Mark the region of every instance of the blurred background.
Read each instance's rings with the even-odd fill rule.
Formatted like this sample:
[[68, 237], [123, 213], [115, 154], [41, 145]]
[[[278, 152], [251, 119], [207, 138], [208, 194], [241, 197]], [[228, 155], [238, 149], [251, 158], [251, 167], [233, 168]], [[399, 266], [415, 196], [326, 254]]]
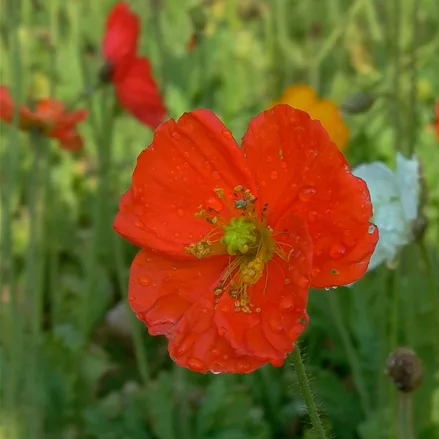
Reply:
[[[267, 366], [248, 376], [199, 375], [176, 367], [169, 358], [163, 337], [151, 337], [126, 306], [129, 267], [137, 250], [114, 233], [112, 225], [120, 197], [128, 188], [137, 156], [150, 142], [154, 133], [117, 107], [112, 87], [102, 87], [92, 92], [102, 65], [101, 46], [106, 20], [114, 0], [0, 0], [1, 84], [7, 87], [16, 102], [30, 103], [52, 96], [71, 108], [88, 108], [89, 118], [78, 127], [85, 144], [79, 152], [64, 151], [55, 142], [19, 132], [12, 126], [1, 124], [1, 367], [0, 438], [89, 439], [276, 439], [315, 437], [292, 367], [288, 362], [281, 369]], [[333, 437], [344, 439], [434, 439], [439, 437], [439, 181], [435, 110], [439, 89], [439, 3], [435, 0], [310, 0], [301, 2], [290, 0], [127, 0], [142, 22], [139, 52], [150, 60], [171, 118], [200, 107], [212, 109], [240, 140], [251, 118], [271, 105], [292, 85], [306, 85], [338, 106], [351, 135], [343, 151], [351, 166], [379, 160], [394, 168], [397, 150], [406, 156], [414, 150], [422, 164], [424, 190], [421, 209], [428, 227], [417, 227], [416, 240], [405, 248], [395, 265], [378, 267], [351, 288], [310, 292], [310, 326], [301, 338], [313, 390], [325, 424]], [[402, 393], [396, 389], [401, 376], [386, 369], [386, 359], [399, 345], [414, 348], [423, 366], [423, 383], [412, 392]]]

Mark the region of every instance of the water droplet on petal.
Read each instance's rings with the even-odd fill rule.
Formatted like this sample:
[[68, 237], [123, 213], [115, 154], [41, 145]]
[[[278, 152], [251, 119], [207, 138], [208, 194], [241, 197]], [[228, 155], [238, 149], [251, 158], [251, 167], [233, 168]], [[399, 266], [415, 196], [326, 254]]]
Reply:
[[340, 243], [336, 244], [334, 244], [331, 248], [329, 253], [331, 258], [334, 259], [339, 259], [344, 256], [344, 255], [346, 252], [346, 246]]
[[250, 366], [250, 364], [245, 360], [238, 360], [237, 367], [237, 372], [240, 373], [244, 373], [249, 370]]
[[133, 302], [135, 300], [134, 296], [129, 296], [128, 299], [129, 302]]
[[293, 303], [292, 297], [286, 296], [282, 298], [279, 303], [279, 307], [282, 309], [288, 309], [292, 307]]
[[224, 360], [228, 360], [229, 359], [229, 355], [227, 354], [223, 354], [222, 357]]
[[220, 350], [217, 348], [212, 348], [211, 352], [212, 356], [217, 357], [220, 355]]
[[261, 181], [261, 186], [264, 187], [267, 185], [266, 181]]
[[303, 288], [307, 288], [309, 286], [310, 282], [308, 278], [304, 276], [302, 276], [298, 281], [298, 283], [299, 287]]
[[306, 187], [302, 189], [301, 189], [299, 193], [299, 198], [302, 202], [306, 202], [310, 201], [313, 196], [315, 195], [316, 191], [316, 189], [312, 187]]
[[190, 369], [196, 372], [200, 372], [204, 370], [205, 366], [204, 362], [198, 358], [192, 357], [188, 359], [188, 363], [187, 364]]
[[218, 333], [220, 336], [224, 336], [226, 333], [226, 329], [222, 327], [218, 328]]
[[171, 136], [174, 140], [179, 140], [181, 137], [181, 135], [176, 131], [172, 131]]
[[318, 215], [316, 211], [311, 210], [311, 211], [308, 212], [308, 217], [309, 221], [315, 221], [317, 217], [317, 215]]
[[271, 314], [269, 318], [269, 325], [271, 329], [273, 332], [278, 334], [283, 332], [283, 326], [280, 320], [277, 315], [278, 314]]
[[271, 156], [267, 156], [266, 159], [267, 162], [270, 163], [274, 160], [273, 159]]
[[375, 225], [371, 224], [368, 229], [368, 232], [371, 236], [374, 233], [375, 229]]
[[233, 137], [232, 133], [230, 131], [226, 130], [225, 129], [222, 133], [223, 137], [227, 140], [231, 140]]
[[182, 209], [178, 209], [176, 213], [177, 213], [177, 216], [181, 218], [182, 217], [184, 216], [184, 211]]
[[270, 178], [273, 180], [276, 180], [278, 177], [278, 173], [276, 171], [272, 171], [270, 174]]
[[176, 232], [175, 231], [174, 236], [175, 238], [179, 238], [180, 237], [180, 233]]
[[220, 363], [216, 362], [214, 363], [212, 363], [210, 370], [212, 374], [218, 375], [216, 374], [221, 374], [224, 368], [223, 367]]
[[212, 178], [216, 180], [219, 180], [221, 178], [219, 172], [217, 171], [213, 171], [212, 174]]
[[150, 285], [150, 279], [147, 277], [140, 277], [138, 280], [140, 285], [142, 286], [146, 286]]
[[136, 220], [134, 224], [135, 224], [135, 226], [139, 227], [139, 228], [143, 226], [143, 222], [139, 220]]

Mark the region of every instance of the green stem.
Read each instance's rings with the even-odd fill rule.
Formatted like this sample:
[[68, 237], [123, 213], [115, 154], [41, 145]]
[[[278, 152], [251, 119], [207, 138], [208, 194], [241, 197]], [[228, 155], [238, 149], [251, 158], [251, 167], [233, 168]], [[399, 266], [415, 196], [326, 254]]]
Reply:
[[[17, 287], [16, 283], [17, 277], [13, 248], [13, 194], [21, 189], [17, 173], [19, 161], [20, 143], [18, 129], [11, 127], [8, 133], [7, 149], [2, 147], [2, 171], [2, 187], [1, 193], [2, 207], [1, 212], [2, 222], [1, 227], [2, 231], [1, 254], [2, 265], [1, 270], [1, 292], [4, 287], [9, 294], [9, 304], [4, 307], [5, 317], [2, 323], [4, 337], [9, 336], [5, 340], [5, 366], [1, 373], [5, 388], [5, 398], [2, 402], [2, 410], [12, 416], [19, 418], [22, 407], [20, 403], [20, 391], [22, 364], [22, 345], [23, 335], [22, 330], [23, 318], [19, 308], [17, 297]], [[5, 6], [7, 19], [5, 22], [9, 43], [8, 47], [10, 66], [11, 94], [14, 102], [21, 102], [22, 77], [21, 58], [21, 49], [18, 36], [20, 5], [20, 0], [8, 0]], [[18, 126], [19, 112], [19, 105], [14, 106], [13, 125]], [[22, 429], [18, 419], [11, 419], [12, 423], [17, 420], [17, 430]]]
[[336, 291], [329, 292], [329, 300], [333, 318], [340, 336], [349, 362], [351, 366], [354, 381], [360, 397], [360, 400], [363, 411], [367, 419], [372, 411], [370, 401], [363, 378], [363, 372], [360, 363], [344, 322], [343, 321], [339, 297]]
[[397, 151], [401, 150], [402, 133], [400, 100], [401, 100], [400, 91], [401, 93], [400, 85], [401, 71], [402, 73], [401, 62], [401, 51], [400, 47], [401, 27], [400, 18], [401, 14], [400, 5], [400, 0], [393, 0], [393, 4], [389, 2], [389, 16], [392, 17], [393, 25], [390, 32], [389, 38], [392, 50], [393, 60], [393, 70], [391, 79], [393, 87], [394, 100], [391, 103], [391, 115], [393, 123], [394, 135], [394, 150]]
[[436, 324], [432, 325], [432, 339], [435, 340], [435, 345], [436, 363], [439, 367], [439, 338], [437, 337], [436, 330], [439, 326], [439, 299], [437, 294], [437, 290], [435, 284], [435, 277], [433, 267], [427, 247], [424, 241], [420, 241], [418, 245], [421, 253], [421, 257], [427, 274], [428, 292], [429, 297], [431, 309], [435, 314], [434, 319], [436, 322]]
[[417, 79], [418, 75], [416, 57], [419, 33], [419, 19], [418, 15], [419, 11], [419, 0], [412, 0], [413, 4], [412, 17], [412, 42], [410, 54], [410, 92], [408, 118], [408, 142], [407, 149], [409, 158], [414, 153], [416, 141], [417, 127], [417, 116], [418, 118], [417, 109]]
[[[398, 280], [397, 269], [388, 271], [388, 278], [389, 292], [391, 297], [389, 305], [390, 305], [389, 316], [390, 320], [389, 325], [389, 334], [390, 347], [389, 352], [392, 352], [398, 346], [399, 336], [398, 338], [400, 301], [399, 300], [399, 284]], [[390, 406], [393, 413], [393, 419], [397, 419], [397, 405], [395, 389], [391, 385], [390, 390]], [[391, 429], [393, 429], [391, 438], [396, 436], [395, 428], [396, 424], [392, 423]]]
[[398, 392], [398, 419], [399, 435], [399, 439], [414, 439], [413, 417], [412, 396], [410, 393], [406, 393]]
[[39, 240], [39, 227], [42, 217], [41, 212], [40, 188], [41, 162], [44, 146], [40, 134], [30, 132], [30, 146], [33, 156], [33, 162], [29, 177], [28, 203], [29, 225], [29, 242], [26, 261], [26, 280], [24, 288], [25, 305], [29, 304], [29, 315], [30, 333], [28, 348], [28, 361], [26, 369], [27, 393], [27, 402], [29, 406], [28, 421], [29, 437], [34, 438], [41, 437], [42, 429], [42, 417], [40, 412], [38, 379], [39, 375], [39, 349], [42, 314], [42, 304], [43, 300], [41, 278], [41, 262], [44, 257], [41, 251], [41, 244]]
[[[149, 385], [150, 381], [150, 369], [146, 351], [142, 337], [141, 326], [135, 316], [130, 310], [129, 315], [133, 339], [133, 343], [137, 364], [141, 378], [145, 387]], [[121, 238], [114, 234], [113, 233], [112, 237], [115, 260], [118, 286], [121, 293], [126, 291], [128, 283], [128, 279], [126, 275], [127, 271], [124, 264], [122, 242]], [[126, 301], [126, 297], [122, 294], [122, 300]]]
[[296, 343], [294, 350], [291, 356], [292, 363], [296, 372], [301, 393], [307, 408], [317, 439], [327, 439], [326, 433], [320, 418], [316, 404], [314, 400], [310, 385], [308, 379], [298, 343]]
[[179, 425], [179, 439], [190, 439], [194, 437], [191, 431], [191, 412], [188, 399], [188, 388], [187, 384], [188, 378], [188, 371], [181, 367], [174, 365], [174, 372], [176, 379], [177, 384], [176, 389], [176, 393], [175, 397], [178, 398], [179, 404], [179, 415], [180, 420]]

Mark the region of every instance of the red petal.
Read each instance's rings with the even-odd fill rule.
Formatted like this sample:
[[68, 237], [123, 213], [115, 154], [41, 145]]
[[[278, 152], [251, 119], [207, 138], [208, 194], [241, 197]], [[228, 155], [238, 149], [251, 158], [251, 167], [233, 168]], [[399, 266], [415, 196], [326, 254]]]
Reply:
[[255, 311], [250, 314], [234, 311], [234, 300], [223, 294], [216, 311], [215, 322], [237, 352], [243, 353], [256, 357], [261, 361], [270, 361], [277, 365], [281, 365], [287, 354], [292, 351], [294, 342], [303, 331], [307, 321], [306, 306], [311, 274], [312, 254], [312, 244], [304, 223], [299, 219], [289, 215], [279, 221], [279, 228], [274, 232], [281, 232], [277, 237], [277, 242], [282, 243], [282, 247], [288, 256], [288, 263], [276, 256], [268, 263], [261, 279], [250, 291], [249, 295]]
[[250, 373], [264, 365], [266, 361], [234, 350], [223, 333], [219, 333], [214, 321], [214, 313], [212, 296], [210, 291], [184, 313], [172, 337], [169, 337], [169, 344], [168, 349], [171, 357], [178, 365], [200, 373], [206, 373], [210, 371], [214, 373]]
[[117, 98], [120, 105], [122, 107], [142, 123], [154, 129], [162, 122], [166, 114], [166, 109], [158, 88], [156, 83], [153, 78], [149, 62], [143, 58], [134, 58], [129, 61], [116, 65], [114, 69], [113, 78]]
[[105, 60], [115, 65], [125, 59], [131, 58], [135, 56], [137, 49], [137, 42], [140, 31], [140, 23], [138, 18], [129, 8], [125, 2], [119, 2], [112, 9], [107, 19], [105, 33], [103, 41], [103, 56]]
[[246, 167], [245, 160], [230, 133], [219, 120], [209, 110], [198, 110], [182, 116], [177, 122], [171, 120], [161, 125], [156, 132], [151, 146], [140, 154], [133, 176], [132, 187], [122, 198], [114, 226], [117, 232], [138, 246], [152, 248], [181, 257], [194, 258], [184, 253], [185, 247], [204, 238], [212, 228], [207, 222], [194, 216], [199, 210], [200, 205], [206, 206], [211, 205], [226, 217], [230, 214], [212, 191], [216, 188], [223, 188], [226, 193], [232, 193], [234, 186], [241, 185], [249, 189], [256, 195], [253, 181]]
[[376, 228], [371, 228], [372, 207], [367, 186], [362, 180], [353, 176], [343, 155], [330, 140], [326, 132], [318, 121], [311, 120], [307, 113], [292, 108], [286, 105], [278, 105], [253, 119], [243, 140], [243, 151], [257, 182], [260, 198], [269, 203], [269, 218], [275, 219], [289, 212], [299, 217], [306, 222], [314, 246], [313, 263], [313, 276], [311, 286], [319, 288], [349, 284], [361, 278], [365, 272], [378, 239]]
[[13, 116], [13, 102], [11, 97], [6, 87], [0, 86], [0, 120], [2, 120], [9, 123], [12, 122]]
[[202, 296], [208, 292], [213, 303], [214, 296], [213, 289], [217, 283], [222, 271], [227, 264], [227, 258], [223, 257], [209, 258], [200, 261], [195, 259], [182, 262], [150, 250], [142, 250], [136, 257], [131, 265], [129, 288], [129, 302], [132, 309], [148, 328], [150, 333], [154, 335], [171, 335], [174, 327], [188, 308]]

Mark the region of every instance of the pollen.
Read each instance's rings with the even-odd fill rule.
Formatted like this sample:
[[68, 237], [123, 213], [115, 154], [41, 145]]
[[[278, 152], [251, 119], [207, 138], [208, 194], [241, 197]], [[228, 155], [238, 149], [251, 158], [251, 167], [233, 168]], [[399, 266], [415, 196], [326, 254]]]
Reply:
[[200, 259], [211, 255], [212, 250], [211, 249], [211, 242], [207, 240], [203, 240], [197, 243], [191, 244], [190, 243], [189, 247], [186, 247], [185, 251], [198, 259]]
[[257, 212], [255, 205], [257, 199], [250, 190], [239, 185], [234, 188], [232, 200], [227, 196], [223, 188], [215, 188], [214, 192], [219, 200], [228, 210], [231, 215], [227, 217], [222, 216], [217, 210], [207, 207], [200, 206], [195, 216], [207, 222], [212, 226], [212, 230], [199, 242], [190, 244], [186, 249], [187, 253], [199, 259], [216, 255], [229, 255], [229, 264], [222, 274], [219, 283], [212, 289], [215, 307], [217, 306], [223, 294], [227, 294], [234, 302], [234, 311], [247, 313], [258, 312], [251, 300], [252, 287], [262, 278], [266, 264], [272, 257], [275, 251], [272, 229], [266, 223], [268, 205], [264, 205], [260, 215]]
[[242, 281], [247, 285], [252, 285], [258, 282], [262, 275], [264, 268], [265, 264], [260, 254], [252, 260], [242, 267], [241, 272], [242, 277]]

